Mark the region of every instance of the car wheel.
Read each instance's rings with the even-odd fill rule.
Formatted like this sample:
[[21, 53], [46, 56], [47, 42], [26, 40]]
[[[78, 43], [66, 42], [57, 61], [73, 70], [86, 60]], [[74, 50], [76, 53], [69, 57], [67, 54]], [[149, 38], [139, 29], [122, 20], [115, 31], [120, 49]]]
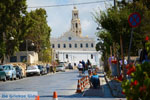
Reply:
[[14, 75], [13, 76], [12, 74], [11, 81], [14, 80]]
[[14, 80], [18, 79], [17, 78], [17, 76], [15, 74]]
[[19, 79], [21, 79], [21, 76], [19, 76]]
[[3, 80], [5, 83], [6, 79], [6, 75]]

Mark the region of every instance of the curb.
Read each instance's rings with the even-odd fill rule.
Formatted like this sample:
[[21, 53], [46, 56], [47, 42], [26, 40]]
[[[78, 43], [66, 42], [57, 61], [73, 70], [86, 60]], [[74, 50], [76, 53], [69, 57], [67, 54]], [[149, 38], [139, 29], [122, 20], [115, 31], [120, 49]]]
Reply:
[[110, 91], [113, 97], [114, 97], [113, 91], [107, 79], [105, 73], [104, 76], [105, 80], [108, 85], [108, 86], [110, 89]]
[[[126, 96], [121, 93], [120, 88], [121, 88], [122, 91], [122, 88], [120, 87], [118, 88], [119, 87], [115, 88], [118, 90], [114, 90], [108, 81], [107, 77], [106, 76], [105, 74], [104, 77], [105, 75], [105, 79], [110, 89], [111, 93], [113, 97], [122, 98], [126, 98]], [[114, 83], [114, 85], [115, 85], [115, 84]]]

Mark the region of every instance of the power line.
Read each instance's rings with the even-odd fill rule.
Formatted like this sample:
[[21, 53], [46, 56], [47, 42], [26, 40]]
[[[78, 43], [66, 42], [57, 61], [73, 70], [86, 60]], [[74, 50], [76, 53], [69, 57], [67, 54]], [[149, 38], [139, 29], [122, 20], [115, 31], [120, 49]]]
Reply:
[[[43, 6], [39, 6], [27, 7], [30, 8], [42, 8], [55, 7], [59, 7], [68, 6], [77, 5], [81, 5], [92, 4], [96, 3], [105, 2], [107, 0], [102, 0], [104, 1], [99, 1], [89, 2], [75, 3], [65, 4], [57, 5], [53, 5]], [[114, 0], [110, 0], [108, 1], [112, 1]]]

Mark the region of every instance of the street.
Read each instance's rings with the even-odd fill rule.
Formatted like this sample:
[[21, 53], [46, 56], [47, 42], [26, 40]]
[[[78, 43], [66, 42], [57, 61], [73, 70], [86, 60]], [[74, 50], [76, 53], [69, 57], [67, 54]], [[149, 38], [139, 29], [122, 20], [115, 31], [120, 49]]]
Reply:
[[[78, 94], [74, 93], [76, 92], [77, 84], [77, 80], [81, 77], [78, 77], [78, 73], [77, 70], [72, 70], [74, 71], [61, 72], [53, 74], [46, 75], [44, 76], [40, 76], [28, 77], [21, 80], [11, 81], [4, 82], [0, 82], [0, 90], [3, 91], [38, 91], [38, 93], [40, 96], [40, 100], [52, 100], [54, 90], [55, 91], [56, 91], [58, 95], [58, 99], [61, 100], [70, 100], [70, 98], [74, 100], [100, 100], [100, 97], [83, 97], [82, 94]], [[105, 84], [104, 93], [104, 97], [101, 97], [101, 100], [103, 100], [105, 97], [105, 100], [120, 100], [116, 98], [113, 98], [109, 92], [108, 88]], [[107, 87], [107, 91], [106, 89]]]

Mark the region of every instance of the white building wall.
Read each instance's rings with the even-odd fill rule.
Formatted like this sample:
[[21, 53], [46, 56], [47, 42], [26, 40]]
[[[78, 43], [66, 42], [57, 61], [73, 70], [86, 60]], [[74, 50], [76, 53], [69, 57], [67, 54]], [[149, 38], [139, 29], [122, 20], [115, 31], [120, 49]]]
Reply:
[[[61, 51], [57, 50], [56, 53], [57, 55], [58, 53], [58, 58], [54, 58], [57, 59], [59, 59], [60, 62], [67, 62], [72, 64], [73, 66], [75, 62], [76, 64], [80, 63], [78, 62], [84, 60], [86, 63], [88, 59], [89, 59], [92, 64], [92, 65], [96, 65], [100, 66], [99, 57], [100, 59], [98, 52], [94, 51], [65, 51], [59, 50]], [[91, 59], [91, 53], [93, 55], [93, 59]], [[66, 58], [66, 55], [68, 55], [68, 58]]]

